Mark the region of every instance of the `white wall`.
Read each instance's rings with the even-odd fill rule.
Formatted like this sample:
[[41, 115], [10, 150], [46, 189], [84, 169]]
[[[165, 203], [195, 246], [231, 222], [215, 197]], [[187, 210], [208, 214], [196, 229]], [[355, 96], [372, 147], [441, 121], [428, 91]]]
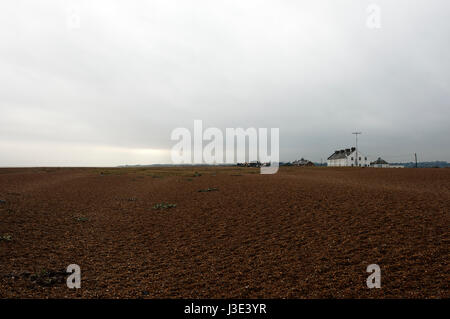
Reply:
[[372, 166], [372, 167], [379, 168], [388, 168], [390, 167], [389, 164], [375, 164], [373, 165]]
[[[327, 165], [333, 167], [347, 167], [356, 166], [356, 151], [355, 151], [345, 158], [341, 159], [327, 160]], [[370, 159], [366, 156], [360, 152], [358, 150], [358, 166], [365, 167], [369, 167], [370, 165]]]
[[[370, 165], [370, 159], [366, 156], [360, 152], [358, 150], [358, 166], [365, 167], [369, 167]], [[348, 166], [352, 166], [352, 163], [355, 167], [356, 165], [356, 151], [355, 151], [348, 156]], [[353, 161], [352, 159], [353, 157]]]

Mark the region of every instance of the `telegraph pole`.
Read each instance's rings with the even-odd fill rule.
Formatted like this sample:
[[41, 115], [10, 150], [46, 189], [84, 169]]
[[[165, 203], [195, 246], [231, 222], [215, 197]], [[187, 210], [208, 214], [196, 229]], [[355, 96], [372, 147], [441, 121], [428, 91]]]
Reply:
[[362, 134], [362, 132], [355, 132], [351, 133], [354, 134], [356, 138], [356, 153], [355, 164], [357, 168], [358, 166], [358, 135]]

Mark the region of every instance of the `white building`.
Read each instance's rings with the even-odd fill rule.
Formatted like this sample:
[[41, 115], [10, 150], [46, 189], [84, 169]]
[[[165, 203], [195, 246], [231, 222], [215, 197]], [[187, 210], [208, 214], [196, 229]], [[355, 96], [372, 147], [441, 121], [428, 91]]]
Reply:
[[370, 163], [367, 156], [363, 155], [359, 150], [356, 157], [356, 147], [349, 148], [340, 150], [336, 150], [332, 155], [328, 157], [327, 162], [327, 166], [332, 167], [351, 167], [355, 166], [364, 167], [369, 167]]
[[377, 157], [379, 158], [375, 161], [370, 163], [371, 168], [372, 167], [383, 168], [388, 168], [390, 167], [389, 163], [382, 159], [383, 158]]
[[371, 168], [372, 167], [381, 168], [404, 168], [404, 166], [400, 165], [392, 165], [387, 162], [381, 158], [379, 156], [378, 159], [375, 161], [370, 163]]
[[297, 166], [314, 166], [314, 163], [310, 161], [303, 158], [299, 159], [301, 160], [296, 160], [292, 162], [292, 165]]

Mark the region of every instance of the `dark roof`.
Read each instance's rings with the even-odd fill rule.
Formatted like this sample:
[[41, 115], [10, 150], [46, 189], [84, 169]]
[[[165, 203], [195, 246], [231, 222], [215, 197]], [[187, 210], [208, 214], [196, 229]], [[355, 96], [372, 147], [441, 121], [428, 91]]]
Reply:
[[349, 155], [355, 151], [355, 147], [351, 147], [353, 148], [349, 148], [340, 150], [336, 150], [332, 155], [328, 157], [328, 160], [341, 159], [348, 157]]
[[371, 165], [374, 164], [372, 165], [379, 164], [387, 164], [389, 163], [379, 157], [376, 161], [372, 162], [371, 161]]
[[296, 160], [291, 163], [295, 165], [301, 165], [299, 166], [305, 165], [309, 165], [313, 164], [312, 162], [303, 158], [299, 159], [301, 160]]

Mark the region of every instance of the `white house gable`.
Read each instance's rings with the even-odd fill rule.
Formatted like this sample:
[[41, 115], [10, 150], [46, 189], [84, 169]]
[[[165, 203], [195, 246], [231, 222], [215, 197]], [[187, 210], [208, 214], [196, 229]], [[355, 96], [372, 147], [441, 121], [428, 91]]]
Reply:
[[327, 165], [333, 167], [351, 167], [353, 166], [366, 167], [370, 166], [370, 162], [367, 156], [366, 156], [360, 152], [356, 153], [355, 147], [346, 149], [336, 150], [327, 160]]

